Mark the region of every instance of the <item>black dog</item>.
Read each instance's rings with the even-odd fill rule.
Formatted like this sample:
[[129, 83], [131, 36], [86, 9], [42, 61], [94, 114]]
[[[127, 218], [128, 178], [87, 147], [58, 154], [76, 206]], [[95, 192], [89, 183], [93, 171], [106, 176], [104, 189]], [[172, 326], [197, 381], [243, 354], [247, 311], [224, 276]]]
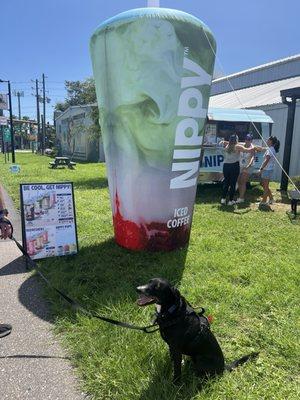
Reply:
[[196, 369], [198, 375], [204, 377], [209, 377], [221, 374], [226, 370], [230, 370], [246, 362], [248, 359], [256, 357], [259, 353], [253, 353], [243, 357], [226, 366], [224, 362], [224, 357], [221, 349], [215, 337], [211, 331], [207, 318], [195, 311], [175, 287], [172, 287], [166, 279], [156, 278], [150, 280], [148, 284], [136, 288], [140, 296], [137, 302], [139, 306], [145, 306], [151, 304], [156, 304], [157, 310], [156, 319], [162, 338], [169, 345], [170, 354], [174, 367], [174, 374], [173, 381], [178, 382], [181, 377], [181, 371], [182, 355], [187, 355], [191, 357]]

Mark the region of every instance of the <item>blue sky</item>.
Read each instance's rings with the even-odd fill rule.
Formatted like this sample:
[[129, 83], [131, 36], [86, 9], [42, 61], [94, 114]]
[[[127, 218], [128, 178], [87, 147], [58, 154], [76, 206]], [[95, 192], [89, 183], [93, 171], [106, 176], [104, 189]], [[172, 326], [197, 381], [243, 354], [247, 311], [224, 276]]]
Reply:
[[[147, 0], [12, 0], [8, 1], [0, 0], [1, 32], [0, 79], [10, 79], [14, 90], [24, 90], [25, 97], [21, 99], [22, 115], [35, 116], [35, 98], [30, 94], [33, 93], [31, 79], [41, 78], [43, 71], [47, 77], [46, 85], [51, 102], [47, 107], [47, 120], [52, 120], [54, 102], [64, 99], [64, 80], [80, 80], [92, 75], [89, 51], [89, 38], [97, 26], [106, 19], [128, 9], [143, 7], [147, 5]], [[281, 58], [299, 53], [299, 24], [300, 4], [299, 0], [175, 0], [160, 0], [160, 7], [179, 9], [192, 14], [199, 18], [209, 26], [217, 40], [218, 50], [218, 57], [226, 74], [232, 73]], [[17, 99], [13, 98], [14, 113], [17, 114]], [[5, 85], [1, 84], [0, 91], [5, 91]]]

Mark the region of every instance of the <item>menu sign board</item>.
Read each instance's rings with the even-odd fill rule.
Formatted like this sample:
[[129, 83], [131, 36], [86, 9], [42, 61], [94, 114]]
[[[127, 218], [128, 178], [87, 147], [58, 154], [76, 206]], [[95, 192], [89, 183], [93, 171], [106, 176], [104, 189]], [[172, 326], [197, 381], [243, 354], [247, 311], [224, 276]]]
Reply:
[[203, 145], [215, 145], [217, 142], [217, 125], [215, 124], [208, 124], [210, 123], [206, 124], [204, 139], [203, 141]]
[[75, 254], [78, 252], [78, 246], [74, 200], [73, 184], [70, 182], [64, 182], [60, 183], [33, 183], [20, 185], [21, 209], [22, 219], [23, 245], [32, 259], [38, 259], [55, 256], [59, 256]]

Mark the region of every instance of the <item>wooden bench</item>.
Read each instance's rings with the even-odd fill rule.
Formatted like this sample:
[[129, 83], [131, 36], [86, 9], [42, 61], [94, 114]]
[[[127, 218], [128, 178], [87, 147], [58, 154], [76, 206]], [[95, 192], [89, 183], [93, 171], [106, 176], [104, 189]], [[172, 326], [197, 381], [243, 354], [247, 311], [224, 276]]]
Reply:
[[76, 165], [76, 163], [71, 161], [68, 163], [68, 168], [71, 169], [73, 169]]
[[52, 169], [56, 169], [57, 167], [62, 166], [62, 167], [66, 166], [70, 169], [74, 169], [74, 168], [76, 165], [76, 163], [71, 161], [69, 158], [70, 157], [55, 157], [55, 160], [51, 162], [49, 162], [49, 164]]
[[53, 162], [49, 162], [50, 167], [53, 169], [57, 167], [57, 163], [56, 165], [55, 161], [51, 161]]

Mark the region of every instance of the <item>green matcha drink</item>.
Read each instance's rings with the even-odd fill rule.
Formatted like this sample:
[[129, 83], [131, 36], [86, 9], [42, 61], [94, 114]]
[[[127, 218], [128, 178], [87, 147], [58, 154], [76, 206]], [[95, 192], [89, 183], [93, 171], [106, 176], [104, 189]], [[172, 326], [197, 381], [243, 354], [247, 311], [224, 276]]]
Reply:
[[170, 250], [182, 247], [188, 243], [192, 219], [197, 183], [200, 152], [207, 109], [214, 63], [215, 41], [209, 29], [198, 19], [188, 14], [175, 10], [156, 8], [147, 8], [128, 11], [102, 23], [92, 37], [90, 45], [105, 153], [116, 242], [122, 246], [136, 250]]

